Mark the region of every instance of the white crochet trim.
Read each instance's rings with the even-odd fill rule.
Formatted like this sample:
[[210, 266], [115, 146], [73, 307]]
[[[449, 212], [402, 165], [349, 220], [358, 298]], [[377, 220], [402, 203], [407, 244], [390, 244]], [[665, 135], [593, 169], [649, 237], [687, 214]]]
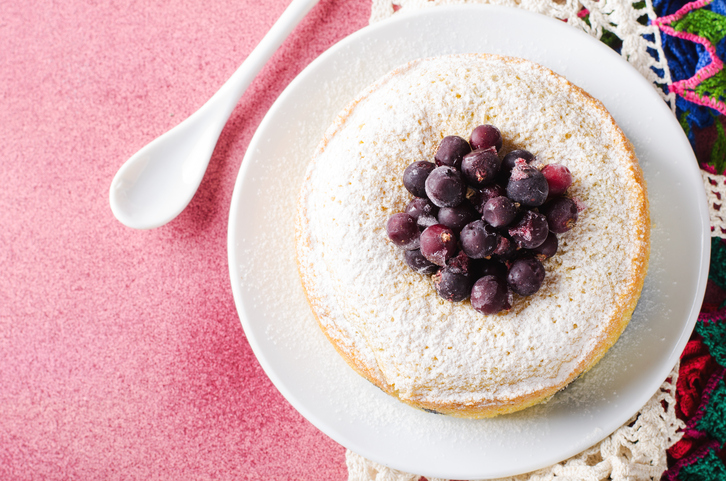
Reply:
[[[651, 0], [645, 0], [643, 9], [633, 6], [641, 2], [637, 0], [492, 0], [373, 0], [370, 24], [392, 16], [397, 11], [406, 11], [443, 5], [477, 3], [516, 7], [560, 19], [598, 39], [607, 31], [612, 32], [622, 40], [621, 55], [650, 81], [675, 114], [675, 94], [666, 92], [664, 87], [671, 84], [671, 76], [662, 47], [660, 32], [656, 25], [643, 25], [637, 21], [641, 16], [646, 16], [651, 20], [656, 18]], [[578, 15], [584, 7], [589, 11], [589, 25]], [[653, 41], [647, 40], [644, 36], [651, 36]]]
[[[508, 478], [502, 478], [497, 481], [657, 481], [667, 468], [666, 450], [681, 438], [684, 423], [677, 418], [675, 412], [675, 395], [679, 362], [658, 391], [635, 416], [600, 443], [565, 461], [531, 473]], [[419, 481], [420, 476], [406, 473], [386, 467], [368, 460], [348, 449], [345, 456], [349, 474], [348, 481]], [[448, 481], [438, 478], [426, 478], [430, 481]]]
[[712, 236], [717, 236], [726, 239], [726, 176], [713, 174], [702, 170], [701, 171], [709, 205]]
[[[680, 439], [684, 425], [675, 415], [675, 388], [679, 363], [659, 390], [631, 420], [598, 444], [565, 461], [535, 472], [506, 479], [510, 481], [563, 481], [567, 480], [620, 481], [658, 480], [667, 467], [666, 450]], [[392, 16], [396, 11], [463, 3], [481, 3], [517, 7], [563, 20], [598, 39], [602, 37], [604, 31], [612, 32], [622, 40], [621, 55], [650, 81], [675, 114], [675, 94], [665, 94], [665, 87], [671, 83], [670, 72], [662, 48], [660, 31], [654, 26], [640, 24], [637, 19], [646, 14], [650, 20], [656, 17], [650, 0], [646, 0], [644, 8], [636, 8], [631, 0], [395, 0], [373, 0], [370, 24]], [[418, 481], [420, 476], [391, 469], [368, 460], [348, 450], [345, 455], [350, 481]], [[721, 215], [722, 200], [726, 194], [726, 177], [708, 174], [702, 171], [709, 200], [714, 235], [726, 236], [726, 214]], [[589, 11], [589, 25], [577, 15], [584, 7]], [[437, 478], [427, 478], [431, 481], [447, 481]], [[647, 40], [644, 35], [650, 35], [653, 41]]]

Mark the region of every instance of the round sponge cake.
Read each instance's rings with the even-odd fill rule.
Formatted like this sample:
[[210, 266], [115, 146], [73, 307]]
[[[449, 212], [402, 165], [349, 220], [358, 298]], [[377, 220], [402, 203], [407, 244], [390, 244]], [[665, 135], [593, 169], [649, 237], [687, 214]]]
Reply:
[[[645, 183], [631, 145], [602, 104], [562, 77], [541, 66], [522, 59], [484, 54], [465, 54], [417, 60], [395, 70], [362, 92], [335, 120], [315, 152], [300, 193], [296, 226], [297, 259], [304, 289], [320, 327], [349, 365], [384, 391], [415, 407], [463, 417], [486, 417], [519, 410], [549, 398], [595, 364], [616, 341], [629, 322], [643, 286], [649, 255], [650, 222]], [[541, 164], [558, 162], [570, 168], [574, 182], [567, 192], [587, 206], [573, 229], [559, 236], [559, 253], [544, 262], [546, 277], [540, 290], [530, 297], [515, 296], [511, 311], [494, 315], [479, 314], [468, 301], [453, 303], [438, 297], [430, 277], [413, 272], [404, 262], [403, 253], [388, 240], [385, 226], [390, 215], [403, 210], [412, 197], [401, 181], [404, 168], [416, 160], [432, 161], [440, 140], [451, 134], [466, 138], [475, 126], [490, 123], [500, 128], [504, 141], [501, 153], [523, 148], [535, 154]]]

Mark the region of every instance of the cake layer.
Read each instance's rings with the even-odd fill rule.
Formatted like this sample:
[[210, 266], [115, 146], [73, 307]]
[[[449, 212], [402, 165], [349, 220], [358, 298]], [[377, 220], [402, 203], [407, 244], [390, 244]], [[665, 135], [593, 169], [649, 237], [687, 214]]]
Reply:
[[[650, 224], [645, 183], [630, 143], [600, 102], [548, 69], [522, 59], [482, 54], [448, 56], [414, 61], [392, 72], [361, 93], [340, 115], [326, 133], [311, 162], [300, 194], [296, 230], [298, 262], [303, 286], [321, 328], [350, 366], [388, 393], [417, 407], [460, 416], [484, 417], [518, 410], [550, 397], [599, 360], [625, 329], [642, 289], [648, 261]], [[385, 227], [390, 214], [403, 211], [411, 196], [400, 181], [405, 167], [417, 160], [432, 161], [439, 142], [448, 134], [465, 137], [480, 124], [496, 124], [505, 140], [501, 153], [523, 148], [535, 154], [540, 164], [561, 163], [570, 169], [574, 181], [567, 194], [587, 205], [574, 229], [560, 235], [559, 253], [544, 262], [546, 276], [542, 288], [532, 296], [516, 298], [510, 312], [487, 316], [474, 311], [468, 301], [452, 303], [438, 297], [430, 277], [412, 272], [403, 261], [403, 253], [388, 240]]]

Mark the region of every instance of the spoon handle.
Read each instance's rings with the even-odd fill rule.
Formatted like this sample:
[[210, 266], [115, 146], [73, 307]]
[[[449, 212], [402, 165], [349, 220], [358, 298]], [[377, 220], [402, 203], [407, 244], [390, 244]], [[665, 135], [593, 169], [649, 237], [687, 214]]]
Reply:
[[247, 88], [270, 58], [296, 26], [319, 0], [293, 0], [272, 27], [238, 68], [219, 90], [197, 111], [201, 115], [212, 113], [222, 124], [218, 126], [220, 133], [240, 98]]

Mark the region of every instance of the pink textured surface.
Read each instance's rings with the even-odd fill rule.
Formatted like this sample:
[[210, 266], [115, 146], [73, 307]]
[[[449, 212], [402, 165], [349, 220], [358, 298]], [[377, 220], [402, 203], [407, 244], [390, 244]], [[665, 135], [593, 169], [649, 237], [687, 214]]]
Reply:
[[289, 0], [215, 0], [109, 1], [80, 0], [0, 2], [0, 284], [0, 480], [49, 479], [345, 479], [344, 450], [303, 419], [274, 388], [257, 363], [244, 336], [232, 298], [226, 259], [227, 218], [235, 178], [251, 136], [274, 99], [302, 68], [336, 41], [368, 24], [370, 1], [322, 0], [275, 55], [242, 99], [222, 135], [201, 188], [187, 210], [169, 225], [152, 231], [133, 231], [114, 220], [108, 204], [108, 186], [119, 165], [136, 150], [192, 113], [228, 78], [287, 6]]

